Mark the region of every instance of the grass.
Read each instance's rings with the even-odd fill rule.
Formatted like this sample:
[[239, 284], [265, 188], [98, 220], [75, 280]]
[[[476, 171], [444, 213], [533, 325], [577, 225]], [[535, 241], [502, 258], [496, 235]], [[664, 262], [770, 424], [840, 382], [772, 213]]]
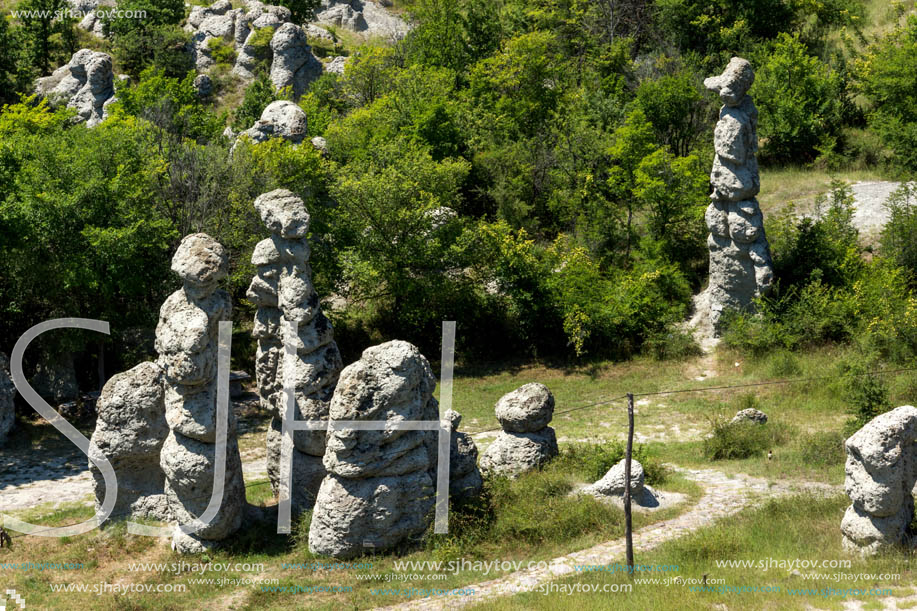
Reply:
[[[600, 362], [567, 367], [522, 363], [497, 371], [481, 365], [458, 367], [454, 387], [454, 407], [464, 415], [461, 430], [473, 432], [481, 450], [494, 437], [494, 403], [504, 394], [531, 380], [545, 383], [556, 396], [555, 428], [563, 455], [544, 470], [513, 480], [490, 480], [486, 499], [477, 505], [452, 508], [452, 533], [428, 537], [416, 546], [365, 558], [374, 565], [368, 570], [320, 571], [281, 568], [281, 563], [302, 563], [315, 559], [307, 550], [308, 515], [301, 520], [293, 537], [277, 535], [272, 524], [247, 524], [228, 548], [209, 555], [213, 562], [264, 563], [264, 572], [238, 571], [205, 574], [206, 579], [278, 579], [275, 585], [353, 588], [346, 592], [314, 592], [308, 595], [310, 609], [366, 608], [408, 599], [389, 595], [382, 601], [370, 591], [381, 582], [366, 582], [367, 574], [396, 574], [395, 561], [472, 559], [530, 561], [545, 560], [622, 536], [621, 510], [572, 493], [582, 483], [591, 482], [619, 458], [620, 441], [625, 438], [625, 402], [600, 403], [628, 392], [636, 393], [636, 433], [650, 484], [665, 491], [683, 492], [692, 504], [702, 496], [700, 488], [677, 472], [655, 471], [663, 463], [749, 474], [772, 480], [803, 480], [839, 484], [843, 482], [842, 432], [848, 416], [836, 364], [854, 355], [849, 349], [827, 348], [802, 354], [778, 352], [759, 358], [742, 358], [729, 351], [680, 361], [660, 361], [639, 358], [623, 363]], [[172, 554], [166, 543], [127, 535], [117, 527], [61, 541], [29, 537], [17, 538], [13, 550], [0, 549], [0, 562], [72, 562], [76, 559], [92, 559], [89, 567], [79, 571], [2, 571], [4, 581], [37, 607], [114, 608], [302, 608], [303, 597], [261, 590], [259, 585], [227, 585], [191, 583], [201, 575], [168, 572], [140, 573], [127, 571], [128, 562], [195, 562]], [[803, 509], [782, 505], [743, 514], [702, 536], [687, 537], [684, 549], [685, 577], [703, 571], [712, 557], [775, 556], [768, 534], [792, 522], [795, 536], [820, 528], [818, 541], [796, 541], [801, 557], [817, 556], [828, 542], [836, 548], [843, 497], [830, 503], [807, 501]], [[772, 461], [761, 452], [744, 458], [709, 460], [702, 451], [711, 418], [730, 418], [738, 410], [752, 404], [769, 415], [768, 425], [782, 433], [771, 438]], [[183, 584], [189, 592], [110, 596], [49, 592], [49, 583], [97, 583], [102, 582]], [[263, 451], [265, 419], [255, 411], [239, 414], [244, 427], [239, 447], [252, 456]], [[505, 573], [468, 570], [437, 580], [389, 585], [452, 588], [491, 579]], [[917, 374], [901, 373], [885, 376], [895, 405], [915, 402]], [[533, 595], [496, 603], [511, 608], [540, 608], [548, 603], [589, 607], [603, 602]], [[51, 525], [72, 523], [89, 517], [88, 508], [67, 507], [37, 512], [37, 521]], [[24, 449], [57, 447], [53, 432], [40, 426], [17, 441]], [[634, 593], [635, 609], [670, 603], [677, 590], [660, 587], [658, 593]], [[634, 513], [635, 528], [670, 518], [684, 510], [684, 505], [650, 514]], [[265, 483], [249, 489], [249, 503], [273, 503], [269, 486]], [[699, 594], [685, 604], [709, 608], [715, 597]], [[638, 396], [639, 394], [687, 388], [698, 392]], [[731, 584], [742, 585], [747, 573], [730, 573]], [[757, 384], [814, 377], [819, 380], [762, 385]], [[701, 547], [706, 559], [689, 560]]]
[[[0, 549], [0, 562], [85, 563], [80, 570], [21, 571], [0, 569], [5, 583], [37, 608], [164, 609], [231, 608], [235, 604], [247, 608], [302, 609], [301, 597], [235, 585], [229, 588], [215, 582], [219, 579], [276, 579], [279, 586], [352, 588], [347, 592], [309, 594], [309, 609], [368, 608], [380, 603], [370, 590], [382, 584], [364, 580], [368, 574], [394, 574], [396, 561], [491, 559], [526, 562], [544, 560], [623, 535], [623, 511], [587, 496], [570, 495], [576, 485], [587, 480], [578, 461], [565, 457], [540, 472], [531, 473], [514, 480], [488, 480], [487, 493], [477, 504], [453, 507], [449, 535], [429, 535], [416, 547], [406, 547], [391, 555], [368, 556], [356, 562], [372, 563], [371, 569], [347, 571], [308, 571], [282, 568], [283, 563], [304, 563], [315, 559], [307, 549], [309, 514], [300, 519], [291, 538], [275, 534], [273, 524], [247, 524], [228, 547], [196, 559], [172, 554], [166, 542], [126, 534], [123, 524], [77, 537], [57, 540], [31, 537], [15, 538], [13, 549]], [[96, 584], [111, 583], [186, 585], [187, 592], [99, 596], [88, 593], [51, 593], [51, 584]], [[436, 587], [457, 587], [506, 573], [470, 570], [446, 574], [434, 583]], [[172, 563], [208, 562], [242, 564], [239, 570], [199, 574], [170, 568]], [[75, 506], [40, 519], [42, 524], [57, 525], [85, 519], [92, 513], [89, 507]], [[665, 482], [665, 489], [684, 493], [695, 502], [702, 492], [697, 485], [674, 474]], [[677, 515], [684, 506], [634, 516], [635, 528]], [[270, 496], [266, 482], [261, 488], [248, 488], [249, 503], [264, 501]], [[162, 570], [129, 571], [130, 563], [162, 563]], [[408, 599], [404, 597], [386, 597], [385, 603]], [[195, 582], [201, 577], [216, 581], [204, 584]], [[263, 570], [254, 569], [253, 564], [263, 564]]]
[[[779, 593], [692, 591], [689, 586], [634, 582], [632, 591], [627, 593], [558, 595], [546, 596], [536, 591], [475, 606], [477, 610], [554, 609], [575, 609], [582, 611], [613, 608], [642, 609], [807, 609], [841, 609], [842, 596], [793, 595], [790, 590], [813, 589], [890, 588], [896, 596], [906, 593], [902, 585], [914, 585], [913, 552], [900, 551], [874, 558], [864, 558], [848, 555], [841, 547], [840, 520], [849, 501], [844, 495], [830, 498], [801, 496], [772, 500], [753, 510], [742, 513], [678, 539], [663, 544], [657, 549], [636, 555], [636, 563], [646, 565], [677, 565], [678, 572], [650, 574], [650, 578], [679, 577], [700, 582], [706, 574], [708, 583], [734, 587], [763, 587], [780, 588]], [[555, 585], [596, 584], [615, 584], [620, 587], [631, 583], [623, 573], [589, 572], [558, 580]], [[793, 574], [784, 561], [798, 560], [851, 560], [850, 568], [797, 569], [801, 575]], [[858, 581], [843, 576], [857, 573], [901, 575], [900, 581], [869, 579]], [[751, 566], [735, 568], [717, 566], [718, 561], [747, 561]], [[869, 597], [852, 595], [848, 598], [874, 605]], [[819, 574], [831, 577], [808, 579], [803, 576]], [[835, 573], [843, 575], [834, 581]]]
[[837, 178], [850, 182], [887, 180], [888, 178], [875, 169], [849, 170], [833, 172], [827, 170], [804, 167], [788, 167], [784, 168], [762, 167], [760, 171], [761, 189], [758, 198], [762, 210], [765, 215], [779, 212], [790, 202], [795, 203], [798, 212], [809, 212], [816, 197], [820, 194], [829, 192], [832, 179]]

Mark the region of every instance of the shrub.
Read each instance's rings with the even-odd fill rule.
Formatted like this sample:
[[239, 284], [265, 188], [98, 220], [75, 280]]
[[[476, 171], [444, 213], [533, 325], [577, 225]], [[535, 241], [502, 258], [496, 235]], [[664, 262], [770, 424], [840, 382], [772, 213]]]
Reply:
[[917, 232], [917, 185], [911, 182], [904, 182], [888, 199], [885, 204], [890, 214], [889, 220], [882, 231], [880, 243], [880, 251], [882, 255], [892, 260], [897, 265], [907, 270], [911, 286], [917, 285], [917, 241], [913, 240]]
[[783, 445], [788, 439], [790, 434], [788, 428], [784, 425], [770, 421], [764, 425], [741, 421], [734, 423], [726, 419], [713, 419], [711, 423], [711, 435], [703, 441], [703, 455], [710, 460], [741, 459], [759, 455], [776, 446]]
[[778, 36], [773, 51], [758, 70], [751, 94], [760, 110], [760, 136], [765, 143], [761, 154], [780, 163], [814, 159], [819, 150], [832, 150], [842, 124], [842, 84], [839, 76], [819, 58], [809, 55], [798, 34], [793, 36], [783, 33]]
[[844, 446], [845, 436], [839, 432], [829, 431], [823, 431], [803, 436], [799, 440], [800, 454], [805, 463], [816, 465], [830, 465], [841, 464], [845, 461], [846, 453]]
[[776, 378], [789, 378], [799, 376], [802, 371], [798, 358], [791, 352], [787, 350], [781, 350], [771, 356], [768, 363], [768, 376]]
[[207, 40], [207, 46], [215, 63], [220, 64], [231, 64], [235, 61], [236, 55], [233, 44], [221, 38], [214, 37]]
[[875, 417], [890, 410], [891, 406], [888, 388], [879, 376], [865, 373], [868, 369], [866, 365], [858, 361], [851, 364], [845, 363], [841, 365], [841, 371], [844, 376], [842, 384], [842, 394], [847, 406], [847, 411], [851, 416], [845, 427], [845, 433], [850, 436]]
[[[601, 479], [609, 469], [625, 457], [626, 442], [613, 440], [599, 443], [577, 443], [566, 445], [561, 449], [561, 453], [550, 465], [551, 469], [572, 473], [591, 482]], [[633, 444], [632, 459], [638, 461], [643, 466], [646, 482], [655, 486], [666, 481], [670, 470], [658, 459], [649, 455], [646, 446], [639, 444]]]

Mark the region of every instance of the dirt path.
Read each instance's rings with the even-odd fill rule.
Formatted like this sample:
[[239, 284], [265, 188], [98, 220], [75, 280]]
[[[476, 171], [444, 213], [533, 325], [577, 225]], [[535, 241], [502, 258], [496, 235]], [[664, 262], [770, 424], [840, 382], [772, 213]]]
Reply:
[[[664, 542], [685, 535], [750, 506], [755, 499], [785, 495], [804, 490], [826, 493], [842, 493], [842, 487], [816, 483], [796, 484], [777, 483], [771, 484], [763, 479], [742, 475], [733, 476], [711, 469], [677, 469], [682, 473], [702, 486], [706, 492], [695, 506], [678, 517], [648, 526], [635, 532], [633, 538], [635, 551], [651, 550]], [[575, 572], [575, 565], [602, 564], [624, 560], [624, 539], [620, 538], [553, 559], [546, 569], [526, 569], [492, 580], [466, 586], [474, 588], [476, 595], [467, 597], [429, 598], [414, 600], [383, 609], [433, 609], [452, 608], [479, 604], [490, 599], [534, 590], [541, 584]]]

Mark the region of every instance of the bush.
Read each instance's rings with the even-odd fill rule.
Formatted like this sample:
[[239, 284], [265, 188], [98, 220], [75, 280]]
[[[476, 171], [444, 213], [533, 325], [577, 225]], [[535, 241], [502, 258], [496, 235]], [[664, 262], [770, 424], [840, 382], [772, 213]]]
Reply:
[[842, 84], [839, 76], [819, 58], [809, 55], [798, 35], [792, 36], [784, 33], [779, 35], [773, 50], [758, 71], [751, 93], [760, 111], [759, 131], [763, 142], [762, 156], [781, 163], [813, 160], [819, 151], [833, 149], [842, 123]]
[[917, 94], [917, 15], [910, 15], [904, 24], [896, 28], [872, 46], [857, 64], [857, 87], [870, 104], [868, 116], [869, 125], [895, 154], [892, 161], [905, 170], [917, 170], [917, 110], [912, 102]]
[[[626, 442], [611, 440], [598, 443], [576, 443], [563, 446], [559, 456], [550, 463], [550, 469], [572, 473], [590, 482], [594, 482], [604, 477], [608, 470], [626, 456]], [[632, 459], [638, 461], [643, 467], [647, 484], [657, 485], [665, 482], [669, 474], [669, 469], [658, 459], [649, 455], [646, 446], [635, 443], [632, 450]]]
[[207, 46], [212, 58], [216, 64], [231, 64], [235, 61], [236, 53], [232, 43], [217, 37], [212, 37], [207, 42]]
[[786, 426], [772, 421], [762, 425], [744, 421], [732, 423], [730, 419], [713, 419], [711, 423], [712, 434], [703, 441], [703, 455], [710, 460], [742, 459], [760, 455], [776, 446], [783, 445], [788, 440], [790, 433]]
[[847, 410], [851, 417], [845, 425], [845, 431], [848, 437], [877, 416], [890, 410], [891, 406], [888, 388], [879, 376], [866, 373], [868, 366], [859, 361], [851, 364], [842, 364], [841, 372], [844, 377], [842, 383], [842, 393], [847, 406]]
[[845, 436], [839, 432], [824, 431], [803, 436], [799, 440], [800, 454], [805, 463], [812, 465], [829, 465], [844, 464], [846, 453], [844, 446]]
[[882, 255], [893, 261], [896, 265], [905, 269], [909, 276], [909, 282], [912, 287], [917, 286], [917, 241], [913, 240], [917, 232], [917, 185], [911, 182], [904, 182], [888, 199], [885, 204], [891, 214], [888, 222], [883, 229], [880, 242], [880, 251]]

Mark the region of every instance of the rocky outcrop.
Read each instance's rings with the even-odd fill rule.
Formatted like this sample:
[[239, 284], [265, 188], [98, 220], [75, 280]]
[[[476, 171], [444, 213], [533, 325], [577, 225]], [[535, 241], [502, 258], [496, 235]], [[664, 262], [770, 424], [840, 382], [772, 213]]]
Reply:
[[[112, 377], [105, 385], [97, 404], [98, 417], [90, 449], [90, 458], [103, 456], [111, 462], [118, 479], [118, 494], [113, 517], [142, 517], [188, 525], [206, 511], [214, 485], [217, 424], [218, 322], [230, 319], [231, 303], [228, 294], [217, 285], [228, 274], [228, 258], [222, 246], [204, 233], [184, 237], [172, 260], [172, 270], [182, 279], [183, 287], [168, 297], [160, 310], [154, 345], [159, 355], [157, 362], [146, 362]], [[202, 552], [240, 527], [245, 503], [245, 493], [233, 411], [228, 411], [225, 481], [221, 507], [214, 519], [199, 532], [187, 536], [177, 526], [173, 532], [172, 548], [183, 553]], [[97, 508], [101, 506], [105, 495], [104, 477], [90, 460]]]
[[337, 56], [334, 57], [324, 65], [325, 72], [343, 75], [345, 71], [348, 60], [348, 56]]
[[908, 528], [914, 517], [914, 504], [912, 493], [917, 477], [917, 445], [917, 407], [903, 406], [875, 417], [846, 441], [845, 490], [852, 503], [846, 511], [841, 523], [844, 549], [865, 554], [873, 554], [890, 547], [913, 544]]
[[[624, 494], [625, 490], [625, 460], [621, 459], [620, 461], [610, 468], [608, 472], [598, 481], [591, 486], [590, 490], [598, 494], [609, 496], [620, 496]], [[631, 466], [630, 482], [632, 495], [635, 495], [643, 490], [645, 483], [645, 477], [644, 470], [640, 462], [632, 459]]]
[[[377, 550], [390, 548], [422, 534], [430, 524], [435, 496], [436, 432], [395, 429], [383, 430], [346, 429], [329, 431], [324, 461], [328, 474], [321, 484], [309, 531], [309, 548], [312, 553], [347, 558], [361, 554], [368, 545]], [[392, 423], [423, 420], [438, 420], [438, 404], [432, 396], [435, 382], [429, 363], [415, 346], [403, 341], [392, 341], [364, 350], [360, 360], [343, 369], [331, 403], [329, 416], [332, 421], [384, 421]]]
[[344, 28], [364, 35], [368, 37], [376, 37], [391, 41], [401, 40], [409, 30], [407, 23], [398, 17], [388, 12], [382, 5], [370, 0], [322, 0], [321, 6], [316, 13], [316, 23]]
[[554, 404], [554, 397], [543, 384], [529, 383], [502, 397], [496, 405], [496, 414], [503, 430], [485, 451], [480, 460], [480, 466], [483, 471], [503, 476], [515, 477], [525, 472], [539, 468], [559, 453], [554, 430], [548, 426], [553, 416]]
[[[214, 46], [227, 46], [235, 52], [233, 63], [233, 73], [245, 80], [254, 79], [258, 63], [262, 60], [270, 69], [271, 80], [277, 90], [290, 87], [294, 99], [298, 99], [312, 81], [322, 75], [322, 64], [313, 54], [307, 39], [307, 32], [299, 25], [292, 23], [290, 10], [284, 7], [265, 4], [255, 0], [247, 0], [242, 8], [233, 9], [229, 0], [220, 0], [207, 7], [193, 6], [185, 28], [191, 35], [190, 51], [197, 71], [205, 71], [215, 65]], [[265, 28], [273, 28], [269, 45], [256, 45], [256, 37], [263, 39], [259, 32]]]
[[695, 298], [695, 315], [692, 322], [701, 340], [719, 336], [721, 315], [727, 310], [745, 310], [751, 307], [754, 299], [768, 293], [773, 282], [773, 266], [759, 205], [755, 197], [761, 188], [756, 157], [758, 111], [747, 92], [754, 80], [754, 72], [746, 60], [734, 56], [721, 76], [707, 78], [704, 83], [707, 88], [718, 93], [723, 103], [714, 134], [714, 159], [711, 174], [713, 193], [704, 219], [710, 232], [708, 237], [709, 261], [709, 283], [707, 289]]
[[445, 414], [445, 419], [451, 423], [449, 485], [450, 498], [460, 501], [477, 497], [483, 488], [483, 480], [477, 465], [478, 449], [469, 434], [457, 432], [462, 416], [454, 410], [448, 410]]
[[[222, 246], [206, 234], [193, 234], [184, 238], [173, 258], [172, 269], [182, 280], [184, 286], [169, 297], [162, 306], [156, 332], [156, 348], [159, 354], [158, 364], [162, 371], [165, 417], [169, 430], [160, 454], [160, 464], [165, 477], [165, 490], [171, 515], [181, 524], [190, 524], [207, 509], [214, 485], [216, 444], [216, 415], [218, 339], [218, 323], [230, 319], [231, 305], [229, 295], [218, 287], [218, 282], [228, 274], [228, 257]], [[241, 524], [245, 501], [245, 494], [233, 412], [229, 410], [224, 493], [220, 510], [206, 527], [191, 535], [174, 529], [172, 548], [183, 553], [204, 551], [236, 531]]]
[[11, 378], [8, 358], [4, 353], [0, 353], [0, 449], [4, 446], [7, 440], [9, 434], [15, 423], [15, 406], [14, 402], [16, 394], [16, 390]]
[[733, 424], [744, 423], [744, 422], [756, 424], [766, 424], [768, 417], [764, 412], [753, 408], [747, 408], [737, 412], [730, 423]]
[[[118, 493], [112, 515], [118, 517], [131, 516], [166, 521], [172, 519], [165, 493], [165, 477], [160, 464], [160, 452], [170, 429], [166, 423], [162, 370], [156, 363], [144, 362], [128, 371], [113, 376], [105, 385], [97, 404], [97, 422], [91, 440], [90, 458], [98, 457], [99, 453], [110, 461], [117, 477]], [[105, 485], [101, 471], [90, 460], [90, 471], [93, 477], [97, 511], [101, 506], [105, 493]]]
[[[257, 341], [256, 374], [261, 405], [273, 416], [267, 437], [268, 471], [275, 495], [280, 493], [280, 464], [283, 419], [285, 415], [284, 379], [293, 379], [297, 420], [326, 420], [332, 395], [343, 365], [330, 322], [323, 314], [311, 280], [310, 251], [306, 237], [309, 227], [310, 217], [302, 200], [290, 191], [280, 189], [259, 196], [254, 204], [263, 222], [272, 235], [256, 245], [252, 257], [257, 273], [248, 290], [247, 296], [257, 307], [253, 334]], [[325, 451], [325, 431], [295, 431], [291, 499], [292, 512], [296, 513], [312, 508], [325, 471], [322, 462]], [[284, 368], [284, 344], [295, 346], [296, 358], [288, 361], [289, 371]], [[296, 324], [296, 334], [289, 337], [289, 325]]]
[[270, 103], [262, 113], [261, 118], [249, 129], [242, 132], [238, 136], [245, 136], [254, 143], [263, 142], [273, 137], [281, 137], [294, 144], [300, 144], [307, 135], [307, 118], [305, 113], [299, 106], [289, 101], [281, 100]]
[[112, 65], [112, 59], [108, 54], [87, 49], [82, 49], [74, 54], [69, 62], [56, 70], [48, 77], [39, 78], [36, 83], [36, 93], [48, 99], [53, 106], [64, 105], [77, 111], [77, 121], [84, 121], [88, 127], [93, 127], [106, 118], [106, 106], [114, 100], [114, 91]]
[[275, 89], [280, 90], [290, 88], [293, 100], [298, 100], [311, 82], [321, 76], [323, 69], [321, 62], [314, 56], [308, 43], [305, 31], [299, 26], [288, 23], [281, 26], [275, 33], [271, 40], [271, 47], [273, 55], [270, 72], [270, 77]]

